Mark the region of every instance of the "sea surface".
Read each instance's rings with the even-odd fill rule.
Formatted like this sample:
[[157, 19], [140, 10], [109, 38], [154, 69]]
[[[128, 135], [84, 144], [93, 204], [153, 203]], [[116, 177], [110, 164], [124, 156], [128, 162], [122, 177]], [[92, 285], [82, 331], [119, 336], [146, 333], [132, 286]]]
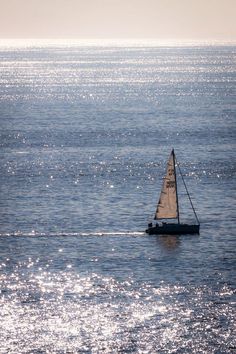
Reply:
[[[21, 45], [0, 43], [0, 307], [0, 353], [141, 353], [218, 353], [236, 353], [236, 158], [236, 45], [173, 45], [114, 43], [58, 43]], [[166, 236], [149, 236], [144, 231], [154, 214], [168, 157], [173, 147], [201, 223], [200, 235]], [[195, 221], [179, 178], [180, 217], [182, 221]]]

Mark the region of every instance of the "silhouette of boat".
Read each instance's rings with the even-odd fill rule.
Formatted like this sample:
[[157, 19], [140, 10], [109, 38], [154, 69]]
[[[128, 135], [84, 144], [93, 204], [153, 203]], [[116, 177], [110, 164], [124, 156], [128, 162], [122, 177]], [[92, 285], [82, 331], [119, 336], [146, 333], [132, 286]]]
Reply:
[[[154, 225], [151, 223], [148, 224], [148, 228], [146, 229], [146, 233], [150, 234], [166, 234], [170, 235], [189, 234], [199, 234], [200, 227], [200, 223], [195, 210], [189, 193], [185, 182], [179, 165], [177, 162], [174, 150], [174, 148], [171, 152], [169, 159], [167, 163], [167, 169], [166, 174], [164, 178], [163, 184], [156, 210], [154, 220], [161, 220]], [[196, 219], [196, 224], [190, 224], [180, 223], [179, 206], [177, 183], [176, 166], [178, 166], [179, 171], [182, 178], [183, 183], [188, 196], [190, 204]], [[167, 222], [162, 220], [175, 219], [175, 222]]]

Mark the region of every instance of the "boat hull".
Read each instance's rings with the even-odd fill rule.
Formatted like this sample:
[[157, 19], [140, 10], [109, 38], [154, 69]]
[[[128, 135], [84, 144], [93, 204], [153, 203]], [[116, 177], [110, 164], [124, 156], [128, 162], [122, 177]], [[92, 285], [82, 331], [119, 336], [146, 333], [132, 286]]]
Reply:
[[147, 233], [151, 235], [154, 234], [160, 234], [173, 235], [192, 234], [199, 234], [200, 226], [201, 225], [197, 225], [179, 224], [174, 223], [170, 224], [164, 223], [160, 225], [158, 225], [158, 224], [154, 226], [149, 226], [145, 233]]

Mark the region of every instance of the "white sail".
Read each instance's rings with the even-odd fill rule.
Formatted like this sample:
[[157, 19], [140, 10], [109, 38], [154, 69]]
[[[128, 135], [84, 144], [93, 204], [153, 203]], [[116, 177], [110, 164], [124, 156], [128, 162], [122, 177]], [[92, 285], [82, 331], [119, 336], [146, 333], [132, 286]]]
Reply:
[[164, 219], [177, 218], [178, 216], [177, 194], [176, 187], [177, 189], [176, 182], [175, 165], [175, 161], [174, 150], [172, 150], [172, 151], [167, 164], [167, 171], [165, 176], [164, 179], [162, 188], [159, 201], [157, 207], [155, 217], [155, 219]]

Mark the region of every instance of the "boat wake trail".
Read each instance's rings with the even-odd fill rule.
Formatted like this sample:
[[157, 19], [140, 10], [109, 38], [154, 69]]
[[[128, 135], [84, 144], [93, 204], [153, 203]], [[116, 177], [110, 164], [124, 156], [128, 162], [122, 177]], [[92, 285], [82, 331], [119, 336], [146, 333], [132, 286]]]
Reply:
[[145, 231], [116, 231], [112, 232], [102, 231], [91, 232], [93, 231], [83, 232], [38, 232], [34, 230], [30, 231], [32, 232], [26, 232], [20, 231], [9, 233], [0, 233], [0, 237], [79, 237], [106, 236], [141, 236], [145, 235]]

